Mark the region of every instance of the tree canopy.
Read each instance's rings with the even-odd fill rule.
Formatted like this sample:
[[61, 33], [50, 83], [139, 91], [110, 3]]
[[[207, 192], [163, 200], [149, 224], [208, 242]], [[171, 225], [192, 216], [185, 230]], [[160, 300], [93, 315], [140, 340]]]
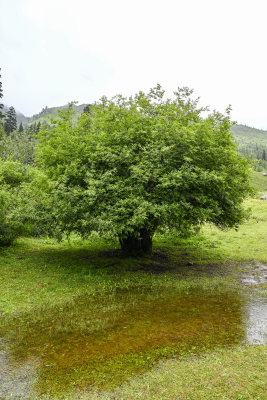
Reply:
[[214, 223], [219, 227], [236, 227], [243, 219], [245, 215], [242, 202], [250, 193], [249, 177], [250, 173], [247, 161], [238, 153], [231, 131], [230, 108], [224, 115], [215, 111], [209, 114], [207, 110], [198, 106], [198, 99], [192, 99], [192, 91], [187, 88], [180, 88], [175, 92], [173, 98], [165, 98], [164, 90], [158, 85], [146, 94], [141, 92], [130, 98], [125, 98], [119, 95], [111, 99], [104, 97], [97, 103], [90, 106], [90, 113], [84, 113], [77, 123], [73, 123], [71, 105], [68, 111], [60, 113], [52, 128], [42, 127], [39, 136], [38, 160], [40, 165], [45, 168], [51, 180], [56, 182], [54, 192], [54, 218], [60, 231], [68, 233], [75, 231], [85, 236], [95, 230], [103, 235], [117, 236], [123, 249], [134, 252], [141, 250], [147, 252], [151, 251], [153, 234], [158, 230], [176, 230], [183, 233], [206, 222]]

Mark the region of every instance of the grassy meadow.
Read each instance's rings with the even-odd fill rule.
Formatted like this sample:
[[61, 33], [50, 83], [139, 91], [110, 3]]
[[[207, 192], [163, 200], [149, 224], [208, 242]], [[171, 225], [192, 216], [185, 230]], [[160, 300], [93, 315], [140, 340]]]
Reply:
[[[251, 209], [250, 218], [237, 230], [221, 231], [211, 226], [205, 226], [197, 236], [189, 239], [179, 239], [172, 235], [157, 235], [154, 240], [154, 248], [151, 258], [141, 257], [134, 259], [121, 255], [117, 242], [104, 240], [97, 236], [82, 242], [78, 237], [59, 243], [49, 238], [38, 239], [21, 238], [10, 248], [0, 250], [0, 332], [8, 357], [8, 374], [3, 372], [3, 383], [0, 387], [0, 399], [128, 399], [266, 399], [266, 345], [248, 346], [245, 342], [243, 316], [248, 299], [256, 293], [266, 294], [266, 284], [243, 286], [240, 278], [245, 274], [252, 274], [256, 277], [260, 274], [259, 265], [267, 263], [267, 201], [262, 201], [256, 196], [245, 204]], [[259, 191], [266, 192], [267, 177], [255, 173], [254, 180]], [[24, 369], [24, 381], [29, 382], [26, 390], [21, 381], [21, 369]]]

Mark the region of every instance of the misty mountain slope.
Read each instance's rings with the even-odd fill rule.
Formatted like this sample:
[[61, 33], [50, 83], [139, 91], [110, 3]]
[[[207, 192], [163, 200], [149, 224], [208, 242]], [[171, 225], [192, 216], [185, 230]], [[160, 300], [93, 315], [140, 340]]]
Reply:
[[235, 125], [232, 127], [232, 131], [234, 134], [236, 138], [238, 143], [243, 146], [247, 145], [251, 144], [249, 145], [255, 144], [253, 145], [263, 146], [267, 148], [267, 131], [254, 128], [245, 125], [239, 124], [241, 125]]
[[[17, 110], [16, 109], [17, 121], [18, 127], [21, 122], [25, 128], [29, 124], [34, 123], [42, 122], [40, 123], [49, 122], [50, 118], [56, 117], [57, 115], [58, 110], [65, 110], [68, 108], [68, 104], [66, 105], [55, 107], [45, 107], [38, 113], [30, 117], [27, 117]], [[80, 105], [73, 105], [73, 108], [76, 113], [77, 117], [82, 114], [83, 110], [86, 105], [87, 104], [82, 104]], [[8, 108], [5, 104], [4, 107], [4, 115], [8, 110], [9, 106]]]

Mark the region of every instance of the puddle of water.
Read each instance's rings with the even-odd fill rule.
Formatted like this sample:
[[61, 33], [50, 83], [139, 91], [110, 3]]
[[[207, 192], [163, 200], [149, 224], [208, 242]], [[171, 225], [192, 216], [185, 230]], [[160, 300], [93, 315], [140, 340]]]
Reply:
[[7, 353], [3, 351], [4, 345], [0, 339], [0, 399], [24, 399], [31, 400], [31, 394], [34, 388], [34, 381], [36, 380], [38, 367], [36, 363], [32, 360], [28, 360], [24, 362], [19, 364], [13, 365]]
[[256, 297], [247, 305], [246, 326], [246, 341], [251, 344], [256, 345], [261, 344], [265, 344], [267, 340], [267, 298]]
[[[244, 335], [242, 320], [242, 304], [237, 294], [208, 294], [199, 290], [184, 297], [175, 296], [149, 301], [144, 300], [130, 309], [122, 310], [114, 316], [113, 322], [109, 329], [98, 330], [94, 333], [76, 330], [73, 326], [69, 331], [61, 329], [51, 321], [52, 326], [48, 329], [37, 323], [31, 324], [27, 321], [27, 335], [23, 335], [24, 330], [22, 326], [11, 327], [14, 331], [13, 341], [9, 358], [2, 358], [6, 365], [6, 370], [13, 371], [14, 382], [21, 391], [25, 391], [24, 399], [27, 399], [27, 392], [30, 384], [24, 388], [25, 382], [32, 380], [31, 372], [27, 375], [27, 369], [31, 359], [38, 359], [38, 383], [36, 387], [41, 393], [46, 391], [57, 392], [70, 389], [75, 381], [75, 386], [84, 387], [97, 383], [101, 385], [117, 383], [129, 373], [140, 372], [151, 365], [151, 362], [165, 355], [184, 353], [188, 351], [198, 352], [220, 345], [233, 345], [242, 339]], [[2, 388], [13, 387], [9, 378]], [[24, 377], [24, 383], [19, 385], [21, 373]], [[90, 307], [86, 317], [90, 319]], [[87, 302], [83, 300], [83, 308]]]
[[267, 266], [263, 264], [259, 263], [252, 270], [252, 272], [243, 275], [241, 279], [242, 283], [249, 286], [255, 286], [256, 292], [247, 305], [245, 314], [246, 336], [246, 341], [251, 344], [256, 345], [261, 344], [265, 344], [267, 341], [267, 297], [262, 297], [259, 288], [263, 285], [267, 283]]
[[245, 285], [259, 285], [267, 283], [267, 266], [263, 264], [258, 264], [254, 270], [250, 273], [244, 274], [241, 279], [241, 282]]
[[[25, 327], [22, 320], [10, 327], [13, 337], [7, 350], [0, 355], [0, 366], [2, 370], [0, 390], [0, 398], [5, 395], [4, 400], [16, 398], [7, 396], [7, 392], [18, 394], [20, 399], [33, 399], [32, 388], [35, 381], [35, 392], [39, 395], [46, 393], [53, 395], [70, 391], [73, 387], [84, 388], [92, 385], [117, 385], [130, 374], [142, 372], [151, 366], [153, 362], [165, 356], [178, 355], [190, 351], [195, 353], [216, 347], [236, 344], [245, 339], [251, 343], [264, 343], [266, 329], [267, 299], [253, 300], [246, 305], [238, 293], [208, 293], [201, 290], [196, 290], [182, 297], [174, 294], [152, 300], [144, 299], [133, 306], [117, 309], [111, 307], [106, 316], [109, 320], [108, 326], [92, 331], [96, 315], [91, 311], [92, 303], [84, 297], [71, 306], [80, 310], [84, 324], [83, 329], [79, 329], [77, 324], [64, 325], [75, 313], [69, 306], [67, 310], [57, 311], [59, 323], [55, 323], [55, 314], [49, 321], [49, 314], [45, 324], [25, 320]], [[126, 294], [118, 295], [117, 303], [121, 301], [120, 297], [127, 298]], [[244, 307], [248, 308], [244, 315]], [[85, 323], [91, 319], [90, 324]]]

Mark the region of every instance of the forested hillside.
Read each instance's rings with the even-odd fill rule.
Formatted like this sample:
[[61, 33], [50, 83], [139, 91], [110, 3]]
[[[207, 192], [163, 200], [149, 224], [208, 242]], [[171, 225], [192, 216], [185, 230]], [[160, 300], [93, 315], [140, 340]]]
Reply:
[[252, 158], [254, 158], [259, 161], [257, 161], [256, 169], [260, 171], [267, 168], [267, 131], [262, 130], [246, 126], [247, 125], [236, 125], [231, 128], [236, 138], [238, 144], [238, 148], [241, 153]]
[[[22, 123], [24, 127], [33, 123], [44, 122], [49, 122], [50, 118], [52, 117], [56, 117], [58, 110], [67, 110], [68, 106], [69, 105], [63, 105], [65, 106], [53, 107], [45, 107], [38, 113], [30, 117], [27, 117], [17, 110], [16, 109], [18, 127], [19, 126], [21, 122]], [[73, 110], [76, 112], [77, 116], [81, 114], [86, 104], [77, 105], [73, 104]], [[8, 112], [8, 108], [6, 105], [4, 108], [4, 113]]]

